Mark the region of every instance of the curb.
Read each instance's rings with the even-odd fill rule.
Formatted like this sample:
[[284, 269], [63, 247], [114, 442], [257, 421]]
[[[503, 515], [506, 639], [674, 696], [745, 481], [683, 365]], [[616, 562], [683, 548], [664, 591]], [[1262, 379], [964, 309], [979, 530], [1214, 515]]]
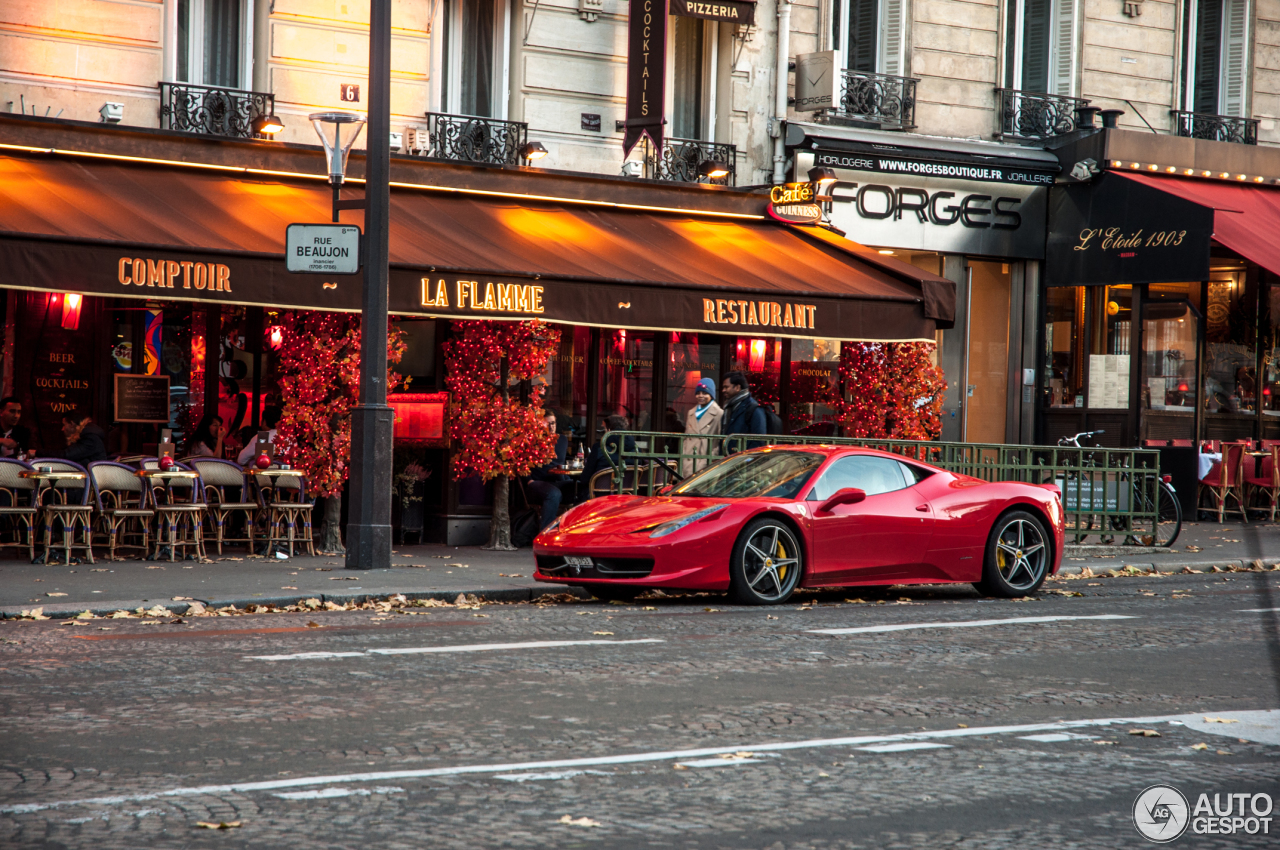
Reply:
[[[1229, 569], [1249, 570], [1255, 562], [1263, 559], [1220, 559], [1203, 561], [1182, 561], [1175, 563], [1138, 563], [1126, 562], [1119, 568], [1131, 567], [1145, 571], [1154, 571], [1164, 574], [1178, 574], [1185, 568], [1203, 571], [1207, 571], [1214, 567]], [[1086, 567], [1093, 569], [1096, 565], [1084, 563], [1078, 564], [1062, 565], [1056, 575], [1078, 575]], [[1276, 562], [1268, 563], [1263, 560], [1264, 566], [1275, 567], [1280, 565]], [[1105, 566], [1103, 570], [1117, 569], [1112, 566]]]
[[[210, 609], [232, 606], [243, 609], [253, 605], [273, 605], [277, 607], [300, 604], [303, 599], [318, 599], [340, 605], [351, 603], [358, 604], [385, 599], [398, 593], [412, 599], [430, 599], [451, 602], [460, 595], [473, 596], [492, 603], [529, 602], [543, 595], [568, 593], [583, 600], [592, 598], [585, 589], [578, 587], [550, 585], [546, 587], [508, 588], [484, 590], [416, 591], [390, 591], [383, 593], [339, 594], [305, 594], [278, 596], [233, 597], [202, 599], [192, 598]], [[21, 611], [43, 607], [43, 616], [52, 619], [71, 619], [86, 610], [98, 617], [109, 615], [119, 610], [134, 611], [139, 607], [146, 609], [159, 604], [178, 616], [185, 613], [190, 603], [161, 600], [142, 600], [138, 599], [73, 607], [53, 607], [32, 603], [26, 606], [0, 606], [0, 619], [19, 619]], [[53, 605], [66, 606], [65, 602], [57, 602]]]

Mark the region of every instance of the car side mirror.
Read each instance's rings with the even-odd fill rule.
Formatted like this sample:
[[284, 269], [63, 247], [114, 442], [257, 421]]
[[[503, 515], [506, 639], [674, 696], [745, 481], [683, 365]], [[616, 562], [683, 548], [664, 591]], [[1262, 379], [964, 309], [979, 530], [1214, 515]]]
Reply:
[[857, 488], [842, 488], [818, 506], [817, 513], [827, 513], [837, 506], [857, 504], [865, 500], [867, 495], [864, 489]]

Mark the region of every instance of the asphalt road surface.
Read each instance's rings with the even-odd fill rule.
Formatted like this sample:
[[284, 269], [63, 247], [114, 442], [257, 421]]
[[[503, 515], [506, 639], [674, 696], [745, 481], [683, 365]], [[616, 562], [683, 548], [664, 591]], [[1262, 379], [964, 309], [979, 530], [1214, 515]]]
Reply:
[[[503, 605], [376, 615], [369, 611], [197, 619], [175, 626], [99, 620], [82, 627], [46, 622], [0, 622], [0, 846], [100, 848], [527, 848], [1030, 848], [1146, 846], [1133, 823], [1134, 800], [1148, 785], [1171, 784], [1195, 807], [1200, 794], [1269, 794], [1280, 809], [1280, 572], [1059, 581], [1037, 602], [984, 601], [967, 588], [828, 593], [776, 608], [739, 608], [708, 595], [622, 604]], [[1181, 835], [1177, 847], [1276, 846], [1280, 811], [1268, 834]]]

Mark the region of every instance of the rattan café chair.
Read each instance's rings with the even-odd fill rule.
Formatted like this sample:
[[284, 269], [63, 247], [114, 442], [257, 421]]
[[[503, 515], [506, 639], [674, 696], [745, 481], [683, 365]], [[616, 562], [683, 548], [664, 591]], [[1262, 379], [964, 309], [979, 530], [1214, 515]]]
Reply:
[[[242, 468], [234, 462], [212, 458], [205, 457], [186, 460], [201, 476], [204, 486], [204, 495], [208, 516], [213, 524], [218, 555], [222, 554], [224, 542], [248, 543], [250, 551], [254, 549], [256, 523], [261, 504], [256, 498], [251, 500], [252, 487]], [[226, 519], [237, 512], [245, 513], [246, 537], [226, 537]]]
[[[304, 542], [310, 555], [315, 556], [311, 519], [313, 503], [307, 496], [304, 476], [299, 473], [295, 475], [254, 475], [264, 508], [269, 511], [267, 525], [267, 555], [278, 544], [288, 546], [289, 557], [293, 557], [295, 542], [301, 547]], [[297, 526], [302, 523], [301, 535]]]
[[[134, 468], [117, 462], [100, 461], [91, 463], [88, 468], [92, 481], [100, 531], [108, 537], [109, 560], [116, 560], [116, 549], [121, 548], [141, 548], [144, 558], [149, 550], [155, 511], [150, 506], [149, 490]], [[123, 542], [132, 537], [140, 541], [136, 543]]]
[[60, 479], [38, 491], [37, 498], [41, 503], [41, 514], [46, 562], [51, 554], [53, 524], [57, 522], [62, 529], [61, 547], [64, 551], [65, 562], [70, 564], [73, 550], [83, 549], [89, 563], [94, 563], [92, 548], [92, 516], [94, 508], [90, 498], [92, 485], [88, 471], [80, 465], [65, 459], [53, 458], [37, 458], [30, 463], [33, 469], [47, 468], [54, 472], [77, 472], [83, 474], [83, 479]]
[[[206, 558], [203, 543], [203, 521], [207, 505], [203, 500], [203, 489], [199, 478], [156, 479], [151, 486], [152, 503], [158, 516], [153, 557], [158, 560], [163, 550], [167, 548], [170, 562], [174, 560], [179, 549], [192, 548], [197, 559]], [[142, 461], [142, 469], [160, 469], [159, 458], [148, 458]], [[176, 461], [174, 468], [183, 471], [195, 471]]]
[[[0, 497], [5, 503], [0, 506], [0, 518], [12, 518], [15, 534], [15, 543], [0, 543], [0, 547], [27, 546], [30, 560], [35, 560], [34, 547], [34, 528], [38, 510], [38, 503], [35, 497], [35, 482], [21, 477], [22, 472], [32, 470], [28, 464], [14, 459], [0, 458]], [[25, 531], [26, 543], [22, 542], [22, 532]]]

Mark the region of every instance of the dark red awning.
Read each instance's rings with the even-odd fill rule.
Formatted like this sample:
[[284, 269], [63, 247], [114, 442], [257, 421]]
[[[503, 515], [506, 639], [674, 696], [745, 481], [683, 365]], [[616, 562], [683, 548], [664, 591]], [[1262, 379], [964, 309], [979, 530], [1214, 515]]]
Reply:
[[1269, 187], [1116, 171], [1111, 172], [1202, 206], [1214, 209], [1213, 237], [1215, 241], [1275, 274], [1280, 274], [1280, 187]]

